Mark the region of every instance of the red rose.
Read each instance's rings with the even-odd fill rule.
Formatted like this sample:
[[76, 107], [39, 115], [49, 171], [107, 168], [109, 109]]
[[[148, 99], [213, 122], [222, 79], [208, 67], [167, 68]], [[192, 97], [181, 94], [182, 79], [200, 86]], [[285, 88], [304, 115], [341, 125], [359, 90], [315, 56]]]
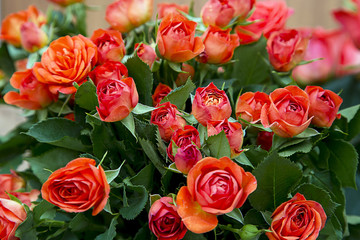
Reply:
[[96, 168], [95, 164], [95, 160], [87, 158], [77, 158], [68, 163], [66, 166], [57, 170], [50, 175], [48, 179], [43, 185], [41, 191], [43, 199], [59, 207], [67, 212], [82, 212], [86, 211], [92, 207], [94, 207], [92, 214], [93, 216], [98, 214], [105, 206], [109, 197], [110, 187], [107, 181], [104, 170], [100, 165]]
[[112, 79], [104, 80], [99, 83], [97, 87], [97, 92], [99, 107], [96, 108], [102, 121], [109, 122], [114, 122], [119, 121], [127, 117], [130, 113], [135, 107], [138, 103], [138, 94], [134, 80], [129, 77], [120, 80]]
[[164, 17], [161, 22], [158, 29], [156, 42], [160, 54], [166, 59], [173, 62], [184, 62], [189, 60], [195, 57], [201, 53], [204, 49], [204, 45], [200, 37], [195, 37], [195, 32], [197, 23], [192, 21], [187, 20], [185, 17], [178, 13], [176, 14], [170, 14]]
[[107, 61], [103, 64], [98, 66], [92, 71], [88, 75], [94, 83], [97, 86], [101, 81], [111, 79], [115, 79], [119, 80], [128, 77], [128, 71], [125, 65], [120, 62], [116, 61]]
[[272, 146], [273, 138], [274, 133], [272, 132], [260, 131], [257, 136], [256, 143], [258, 145], [263, 149], [267, 151], [269, 151]]
[[176, 84], [177, 86], [181, 86], [184, 85], [189, 78], [189, 76], [192, 81], [194, 78], [195, 72], [194, 68], [191, 65], [184, 63], [183, 62], [181, 70], [184, 71], [179, 73], [176, 80]]
[[144, 62], [149, 65], [150, 70], [151, 69], [153, 64], [155, 61], [157, 57], [155, 50], [150, 46], [143, 43], [140, 44], [136, 43], [134, 48], [136, 51], [139, 58]]
[[160, 83], [159, 84], [156, 88], [153, 95], [152, 96], [153, 102], [153, 106], [155, 106], [160, 103], [163, 99], [165, 97], [173, 90], [168, 86], [164, 84]]
[[244, 169], [227, 157], [223, 157], [219, 159], [208, 157], [198, 161], [189, 172], [187, 179], [187, 186], [182, 187], [178, 193], [176, 202], [178, 207], [178, 212], [187, 228], [194, 233], [202, 233], [210, 231], [216, 227], [218, 222], [216, 216], [230, 212], [235, 208], [240, 208], [246, 200], [249, 194], [256, 190], [257, 184], [255, 177], [249, 172], [245, 172]]
[[274, 133], [280, 136], [285, 138], [292, 137], [304, 131], [309, 125], [312, 119], [308, 117], [310, 105], [308, 94], [296, 86], [288, 86], [286, 87], [277, 89], [270, 94], [270, 104], [265, 104], [261, 112], [261, 122], [264, 127], [270, 127]]
[[307, 86], [305, 90], [309, 95], [310, 103], [309, 116], [312, 117], [313, 115], [312, 124], [313, 124], [319, 127], [330, 127], [335, 119], [336, 118], [340, 118], [341, 115], [337, 113], [343, 101], [341, 97], [335, 93], [329, 90], [325, 90], [318, 86]]
[[192, 106], [192, 113], [199, 123], [206, 127], [208, 121], [212, 120], [221, 120], [228, 119], [231, 115], [232, 110], [231, 107], [230, 102], [227, 96], [223, 90], [219, 90], [212, 82], [206, 87], [197, 88], [196, 91]]
[[169, 14], [178, 13], [178, 10], [183, 12], [188, 13], [189, 11], [189, 6], [187, 5], [181, 5], [174, 3], [159, 3], [157, 6], [158, 14], [158, 18], [161, 19], [167, 15]]
[[159, 240], [178, 240], [183, 238], [187, 231], [187, 228], [186, 228], [177, 212], [176, 207], [173, 203], [173, 199], [170, 197], [163, 197], [160, 199], [155, 201], [151, 206], [148, 217], [149, 221], [149, 228]]
[[152, 111], [151, 114], [151, 118], [150, 122], [153, 124], [157, 125], [162, 139], [167, 142], [169, 141], [174, 131], [175, 131], [182, 128], [186, 125], [186, 121], [180, 116], [181, 114], [177, 109], [177, 107], [169, 102], [166, 102], [155, 106], [159, 108]]
[[251, 123], [256, 123], [261, 120], [260, 119], [261, 110], [264, 104], [269, 104], [270, 102], [269, 97], [266, 93], [260, 92], [247, 92], [243, 94], [242, 94], [239, 98], [236, 105], [236, 116], [237, 118], [241, 118]]
[[202, 155], [200, 151], [196, 145], [192, 144], [188, 144], [188, 145], [178, 148], [174, 158], [174, 161], [177, 169], [183, 173], [187, 175], [190, 170], [196, 163], [202, 159]]
[[320, 231], [324, 226], [327, 218], [325, 213], [321, 205], [315, 201], [307, 200], [305, 198], [301, 193], [297, 193], [292, 199], [286, 202], [281, 204], [273, 213], [271, 217], [272, 221], [270, 228], [271, 232], [266, 232], [267, 237], [271, 240], [277, 240], [300, 239], [313, 240], [317, 239]]
[[0, 230], [0, 239], [5, 240], [16, 240], [20, 238], [15, 237], [15, 232], [19, 225], [24, 221], [25, 221], [27, 215], [25, 210], [23, 206], [20, 204], [14, 201], [6, 199], [0, 198], [0, 217], [1, 221]]
[[269, 55], [270, 62], [274, 68], [276, 70], [280, 72], [287, 72], [294, 68], [298, 64], [303, 60], [306, 50], [308, 42], [308, 37], [304, 36], [298, 31], [294, 29], [290, 29], [288, 30], [282, 30], [272, 33], [269, 38], [267, 42], [267, 51]]

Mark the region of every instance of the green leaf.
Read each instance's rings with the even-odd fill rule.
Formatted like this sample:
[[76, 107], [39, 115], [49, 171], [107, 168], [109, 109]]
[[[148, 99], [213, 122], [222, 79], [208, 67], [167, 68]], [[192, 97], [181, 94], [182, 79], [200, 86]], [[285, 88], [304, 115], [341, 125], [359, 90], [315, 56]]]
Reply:
[[79, 232], [86, 231], [86, 229], [89, 225], [89, 221], [88, 218], [85, 217], [83, 213], [79, 213], [74, 217], [73, 217], [69, 223], [69, 228], [74, 232]]
[[131, 183], [135, 185], [142, 185], [150, 192], [151, 192], [153, 184], [154, 184], [154, 168], [153, 164], [150, 163], [150, 164], [146, 166], [139, 172], [135, 176], [130, 179]]
[[85, 152], [88, 148], [81, 142], [79, 138], [81, 134], [82, 127], [75, 122], [67, 119], [61, 118], [52, 118], [40, 122], [32, 126], [26, 134], [30, 136], [35, 138], [38, 142], [46, 143], [57, 146], [79, 151]]
[[250, 162], [251, 162], [254, 167], [258, 166], [258, 164], [262, 162], [262, 161], [267, 158], [269, 153], [265, 150], [263, 149], [259, 146], [250, 146], [245, 148], [248, 148], [248, 151], [246, 151], [246, 156]]
[[83, 83], [76, 92], [75, 96], [75, 100], [76, 104], [80, 106], [82, 108], [91, 111], [95, 110], [98, 105], [98, 100], [96, 92], [96, 87], [92, 81], [88, 81], [84, 83]]
[[32, 211], [27, 211], [27, 216], [24, 222], [21, 223], [17, 228], [15, 236], [18, 237], [22, 240], [36, 240], [38, 239], [34, 221], [34, 215]]
[[168, 102], [168, 101], [173, 104], [177, 106], [180, 109], [184, 106], [186, 102], [189, 97], [191, 92], [196, 88], [195, 84], [193, 83], [191, 79], [188, 79], [186, 83], [183, 85], [173, 90], [166, 96], [164, 98], [161, 102], [161, 103]]
[[112, 218], [110, 225], [107, 230], [103, 233], [99, 235], [94, 239], [96, 240], [111, 240], [115, 238], [116, 236], [116, 225], [118, 224], [117, 217], [118, 219], [118, 215]]
[[235, 208], [232, 212], [224, 214], [227, 216], [235, 220], [244, 225], [244, 218], [239, 208]]
[[347, 220], [349, 224], [355, 225], [359, 225], [360, 223], [360, 216], [348, 215], [347, 216]]
[[295, 185], [302, 177], [302, 172], [299, 167], [299, 166], [287, 159], [279, 156], [275, 153], [273, 153], [257, 166], [253, 173], [257, 180], [257, 187], [256, 191], [251, 194], [249, 198], [251, 205], [255, 208], [260, 211], [268, 210], [271, 211], [273, 210], [282, 203], [288, 200], [287, 196]]
[[225, 156], [230, 158], [231, 153], [230, 148], [229, 142], [224, 131], [221, 131], [219, 134], [211, 136], [206, 140], [207, 145], [210, 151], [211, 156], [216, 158], [220, 158]]
[[307, 128], [306, 130], [299, 134], [294, 137], [295, 138], [306, 138], [316, 136], [320, 134], [318, 131], [312, 128]]
[[147, 239], [149, 240], [153, 239], [149, 228], [148, 224], [143, 224], [145, 225], [141, 228], [140, 229], [136, 234], [134, 238], [134, 240], [143, 240]]
[[278, 151], [278, 154], [283, 157], [288, 157], [294, 154], [299, 152], [304, 153], [309, 153], [312, 149], [313, 146], [311, 141], [309, 140], [305, 140], [307, 141], [301, 141], [300, 143], [292, 145], [288, 147], [286, 147], [280, 148], [282, 149]]
[[138, 103], [134, 109], [132, 111], [133, 114], [139, 115], [147, 113], [152, 111], [156, 109], [156, 108], [141, 104], [142, 103]]
[[26, 68], [29, 69], [33, 68], [34, 64], [39, 61], [40, 61], [40, 56], [38, 52], [33, 52], [35, 53], [31, 53], [28, 58], [28, 61], [26, 65]]
[[116, 178], [119, 174], [121, 169], [125, 162], [124, 160], [123, 162], [118, 169], [113, 170], [109, 170], [105, 171], [106, 178], [108, 183], [110, 184], [112, 181], [116, 179]]
[[139, 96], [139, 101], [143, 104], [150, 106], [152, 105], [152, 96], [153, 82], [153, 78], [151, 70], [150, 71], [149, 66], [140, 59], [137, 54], [134, 54], [134, 56], [130, 57], [125, 64], [128, 70], [129, 77], [131, 77], [134, 79]]
[[184, 240], [206, 240], [207, 238], [202, 234], [196, 234], [190, 231], [187, 231], [183, 239]]
[[143, 186], [131, 186], [127, 185], [126, 188], [126, 195], [128, 206], [123, 206], [125, 207], [120, 208], [119, 212], [123, 218], [127, 219], [128, 220], [132, 220], [136, 218], [141, 212], [144, 209], [148, 199], [148, 192], [147, 192], [145, 187]]
[[359, 112], [360, 108], [360, 104], [355, 106], [354, 106], [344, 109], [340, 111], [339, 110], [339, 114], [341, 114], [341, 116], [346, 118], [349, 123], [356, 115]]
[[168, 60], [168, 65], [169, 65], [171, 69], [178, 73], [188, 73], [183, 71], [182, 71], [181, 67], [181, 63], [176, 63], [169, 61]]
[[56, 213], [55, 207], [56, 206], [52, 204], [45, 200], [42, 200], [38, 205], [37, 204], [33, 210], [35, 223], [36, 222], [38, 222], [42, 219], [52, 219], [54, 218]]
[[242, 152], [239, 156], [234, 159], [235, 161], [241, 165], [244, 165], [249, 166], [254, 169], [254, 167], [250, 160], [249, 160], [245, 154], [245, 152]]
[[[61, 112], [63, 114], [68, 114], [72, 112], [73, 112], [71, 108], [67, 105], [66, 104], [63, 108], [64, 102], [62, 101], [58, 101], [53, 103], [47, 108], [51, 111], [55, 113], [57, 113]], [[47, 114], [46, 115], [47, 117]]]
[[140, 138], [139, 137], [139, 142], [145, 153], [149, 158], [159, 172], [163, 175], [166, 173], [166, 170], [160, 157], [155, 149], [157, 149], [156, 148], [153, 143], [148, 140]]
[[13, 63], [13, 61], [8, 51], [7, 44], [3, 41], [0, 48], [0, 62], [1, 70], [3, 70], [7, 76], [9, 79], [14, 72], [15, 72], [15, 67]]
[[121, 122], [131, 133], [135, 138], [136, 140], [137, 138], [135, 131], [135, 123], [134, 118], [131, 112], [127, 117], [121, 120]]
[[186, 112], [180, 110], [180, 112], [183, 114], [181, 115], [189, 124], [194, 125], [198, 123], [198, 122], [194, 116], [194, 115], [186, 113]]
[[259, 226], [267, 227], [268, 225], [267, 221], [265, 220], [264, 215], [260, 212], [252, 208], [246, 214], [244, 218], [244, 224], [251, 224]]

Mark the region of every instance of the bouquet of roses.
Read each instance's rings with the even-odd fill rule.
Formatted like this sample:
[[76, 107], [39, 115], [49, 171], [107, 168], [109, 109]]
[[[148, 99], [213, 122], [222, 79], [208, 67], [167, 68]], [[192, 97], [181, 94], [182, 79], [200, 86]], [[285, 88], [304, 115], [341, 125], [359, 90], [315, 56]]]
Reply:
[[4, 103], [22, 108], [27, 121], [0, 139], [0, 239], [7, 239], [215, 239], [355, 239], [359, 238], [360, 215], [355, 213], [359, 208], [358, 193], [346, 187], [356, 189], [360, 127], [359, 82], [355, 75], [360, 72], [359, 49], [360, 1], [347, 1], [347, 8], [333, 12], [343, 27], [337, 30], [313, 29], [290, 29], [284, 26], [293, 11], [283, 0], [208, 0], [202, 8], [198, 18], [192, 6], [160, 3], [153, 19], [153, 0], [116, 0], [105, 9], [109, 29], [97, 29], [86, 38], [86, 11], [90, 9], [82, 0], [49, 0], [63, 7], [59, 10], [50, 9], [46, 16], [34, 6], [8, 16], [2, 21], [0, 59], [2, 96]]

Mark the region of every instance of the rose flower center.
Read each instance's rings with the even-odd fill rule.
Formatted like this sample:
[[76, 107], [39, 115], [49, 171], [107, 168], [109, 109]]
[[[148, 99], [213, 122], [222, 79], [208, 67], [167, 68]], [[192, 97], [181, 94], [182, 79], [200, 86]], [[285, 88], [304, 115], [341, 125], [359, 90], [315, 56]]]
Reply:
[[206, 106], [213, 105], [218, 105], [223, 101], [222, 96], [222, 95], [216, 92], [210, 92], [206, 93], [206, 94], [204, 98], [204, 103]]

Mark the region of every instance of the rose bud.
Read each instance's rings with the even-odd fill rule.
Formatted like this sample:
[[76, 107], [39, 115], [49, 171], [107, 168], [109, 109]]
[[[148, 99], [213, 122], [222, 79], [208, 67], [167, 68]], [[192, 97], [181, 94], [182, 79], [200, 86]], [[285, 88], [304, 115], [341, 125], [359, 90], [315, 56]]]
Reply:
[[125, 45], [124, 44], [121, 33], [120, 32], [115, 30], [110, 30], [98, 29], [93, 32], [91, 39], [91, 41], [97, 46], [98, 52], [98, 63], [101, 64], [108, 60], [117, 61], [121, 61], [126, 53]]
[[204, 45], [200, 37], [195, 37], [195, 32], [197, 23], [192, 21], [187, 20], [185, 17], [178, 13], [176, 14], [170, 14], [164, 17], [161, 22], [158, 29], [156, 42], [160, 54], [163, 58], [173, 62], [184, 62], [189, 60], [195, 57], [204, 51]]
[[207, 157], [196, 163], [190, 171], [187, 177], [187, 186], [183, 186], [177, 194], [176, 203], [178, 207], [178, 212], [188, 230], [198, 234], [207, 232], [213, 230], [217, 225], [218, 221], [216, 215], [219, 215], [231, 212], [235, 208], [239, 208], [243, 205], [247, 198], [257, 187], [257, 182], [254, 176], [249, 172], [245, 172], [244, 169], [227, 157], [223, 157], [219, 159]]
[[165, 102], [156, 106], [158, 108], [151, 112], [151, 117], [150, 122], [153, 124], [157, 125], [162, 139], [167, 142], [169, 141], [174, 131], [175, 131], [182, 128], [186, 125], [186, 121], [180, 116], [181, 114], [177, 109], [176, 105], [174, 105], [169, 102]]
[[114, 122], [119, 121], [127, 117], [130, 113], [135, 107], [138, 103], [139, 98], [135, 83], [132, 78], [128, 77], [120, 80], [112, 79], [105, 80], [100, 82], [97, 86], [97, 92], [99, 107], [96, 107], [98, 113], [102, 121], [109, 122]]
[[76, 88], [72, 85], [75, 82], [80, 85], [85, 82], [88, 74], [90, 72], [97, 62], [97, 47], [91, 40], [81, 35], [71, 37], [69, 36], [62, 37], [55, 40], [50, 44], [48, 49], [43, 54], [40, 62], [35, 63], [33, 70], [34, 74], [39, 81], [48, 85], [51, 92], [55, 94], [59, 92], [66, 94], [72, 94], [76, 92]]
[[144, 62], [149, 65], [150, 70], [151, 69], [153, 64], [155, 61], [157, 57], [155, 50], [150, 46], [145, 44], [141, 43], [140, 44], [136, 43], [134, 48], [136, 48], [133, 50], [136, 50], [138, 57]]
[[50, 175], [48, 179], [43, 185], [41, 191], [43, 199], [44, 199], [52, 204], [57, 206], [67, 212], [82, 212], [86, 211], [92, 207], [94, 207], [92, 214], [94, 216], [101, 212], [105, 206], [109, 197], [110, 187], [107, 181], [105, 173], [100, 164], [97, 168], [96, 165], [95, 160], [87, 158], [77, 158], [68, 163], [66, 166], [55, 171]]
[[257, 136], [256, 143], [258, 145], [263, 149], [267, 151], [269, 151], [271, 149], [272, 145], [274, 132], [272, 132], [260, 131]]
[[22, 72], [15, 72], [10, 79], [10, 83], [14, 88], [19, 89], [19, 93], [14, 91], [11, 91], [5, 94], [4, 99], [6, 103], [11, 105], [15, 105], [22, 108], [33, 110], [38, 110], [43, 108], [47, 106], [53, 102], [57, 100], [57, 95], [53, 95], [49, 90], [48, 86], [38, 81], [34, 75], [32, 69], [28, 69]]
[[5, 198], [3, 197], [7, 196], [6, 192], [14, 192], [20, 189], [25, 187], [25, 181], [21, 177], [16, 174], [16, 172], [11, 170], [11, 174], [0, 174], [0, 198]]
[[170, 160], [175, 161], [175, 153], [173, 153], [173, 144], [175, 144], [178, 148], [182, 148], [191, 145], [195, 144], [196, 147], [199, 148], [201, 147], [199, 134], [198, 130], [194, 127], [189, 125], [187, 125], [183, 127], [185, 128], [181, 128], [175, 131], [171, 137], [171, 140], [168, 146], [167, 150], [167, 154]]
[[167, 15], [170, 14], [179, 13], [179, 10], [188, 14], [189, 12], [189, 6], [187, 5], [181, 5], [174, 3], [160, 3], [157, 5], [158, 13], [158, 18], [161, 19]]
[[120, 62], [116, 61], [105, 61], [104, 64], [98, 66], [92, 71], [88, 74], [88, 75], [94, 83], [97, 86], [101, 81], [111, 79], [115, 79], [119, 80], [128, 77], [128, 71], [125, 65]]
[[149, 221], [149, 227], [150, 229], [158, 239], [165, 240], [175, 240], [182, 239], [185, 235], [188, 229], [186, 228], [177, 212], [176, 206], [173, 203], [173, 199], [170, 197], [163, 197], [154, 202], [151, 206], [148, 217]]
[[202, 37], [203, 42], [205, 46], [205, 51], [198, 56], [197, 60], [202, 63], [221, 64], [225, 63], [231, 60], [235, 49], [239, 44], [239, 37], [235, 34], [230, 34], [231, 29], [223, 30], [220, 28], [213, 26], [209, 26], [205, 32]]
[[341, 97], [335, 93], [330, 90], [325, 90], [318, 86], [307, 86], [305, 91], [309, 96], [310, 103], [309, 116], [312, 117], [313, 115], [312, 124], [313, 124], [319, 127], [330, 127], [336, 118], [340, 118], [342, 116], [338, 112], [339, 108], [343, 101]]
[[[35, 7], [36, 6], [30, 5], [27, 10], [20, 11], [6, 16], [2, 22], [1, 28], [0, 39], [5, 41], [10, 44], [14, 45], [16, 47], [20, 47], [22, 42], [21, 35], [21, 28], [24, 23], [28, 22], [32, 22], [35, 26], [39, 28], [46, 23], [46, 16]], [[34, 37], [37, 39], [39, 38]], [[38, 43], [38, 41], [35, 42]]]
[[181, 86], [184, 85], [189, 78], [189, 76], [192, 81], [194, 78], [195, 72], [194, 68], [191, 65], [184, 63], [183, 62], [181, 70], [184, 71], [179, 73], [176, 80], [176, 84], [177, 86]]
[[280, 30], [284, 28], [288, 18], [292, 14], [293, 10], [287, 7], [285, 0], [267, 0], [265, 1], [257, 1], [255, 4], [255, 10], [252, 14], [246, 21], [254, 22], [248, 25], [238, 26], [236, 27], [236, 31], [238, 35], [240, 40], [240, 44], [249, 44], [258, 41], [263, 34], [267, 39], [272, 32]]
[[360, 10], [358, 5], [356, 11], [346, 10], [342, 10], [342, 9], [334, 11], [333, 10], [333, 14], [336, 20], [341, 24], [343, 28], [349, 35], [357, 48], [360, 48], [360, 34], [358, 30], [360, 26]]
[[132, 1], [124, 0], [118, 0], [107, 6], [106, 12], [106, 21], [110, 24], [111, 28], [115, 29], [123, 33], [126, 33], [139, 26], [145, 23], [151, 19], [153, 8], [153, 0], [130, 0]]
[[[29, 192], [11, 192], [9, 193], [19, 199], [22, 203], [27, 205], [28, 206], [32, 209], [35, 205], [31, 203], [37, 200], [40, 194], [40, 191], [36, 189], [34, 189]], [[10, 199], [9, 195], [8, 197], [7, 195], [6, 199]]]
[[38, 27], [32, 22], [27, 22], [23, 24], [22, 25], [20, 29], [22, 47], [27, 51], [30, 52], [35, 52], [47, 45], [48, 41], [48, 38], [45, 32]]
[[27, 215], [25, 209], [22, 205], [17, 202], [11, 200], [0, 198], [0, 217], [1, 221], [0, 234], [0, 239], [5, 240], [16, 240], [20, 238], [15, 237], [15, 233], [19, 225], [26, 219]]
[[272, 221], [269, 232], [266, 232], [266, 236], [271, 240], [303, 239], [311, 240], [315, 240], [318, 236], [321, 229], [324, 228], [327, 217], [324, 211], [322, 206], [318, 203], [314, 201], [310, 200], [306, 200], [303, 194], [297, 193], [292, 199], [286, 202], [281, 204], [273, 213], [271, 217]]
[[269, 55], [270, 62], [276, 71], [281, 72], [287, 72], [291, 70], [303, 60], [306, 50], [308, 42], [308, 37], [304, 36], [298, 31], [294, 29], [288, 30], [282, 30], [272, 33], [269, 38], [267, 42], [267, 51]]
[[207, 124], [207, 133], [209, 137], [215, 135], [219, 134], [222, 131], [224, 131], [229, 142], [230, 147], [231, 151], [231, 158], [235, 158], [237, 156], [242, 152], [241, 149], [243, 142], [243, 134], [242, 125], [238, 122], [230, 122], [226, 119], [224, 120], [212, 121], [208, 121]]
[[202, 156], [200, 151], [195, 144], [188, 144], [177, 149], [177, 153], [175, 154], [174, 161], [177, 169], [183, 173], [187, 175], [190, 170], [196, 163], [202, 159]]
[[153, 95], [152, 94], [153, 106], [155, 106], [160, 103], [163, 99], [165, 97], [173, 90], [168, 86], [164, 84], [160, 83], [159, 84], [156, 88]]
[[310, 123], [312, 118], [308, 117], [310, 105], [308, 94], [296, 86], [288, 86], [284, 88], [279, 88], [273, 91], [270, 95], [270, 104], [265, 104], [262, 109], [261, 114], [261, 122], [264, 127], [272, 129], [274, 133], [282, 137], [286, 138], [290, 138], [301, 133], [308, 127]]
[[77, 3], [81, 3], [85, 0], [47, 0], [49, 1], [60, 6], [65, 7], [72, 4]]
[[241, 118], [248, 122], [255, 124], [256, 123], [260, 121], [260, 117], [261, 111], [262, 108], [265, 103], [269, 104], [270, 102], [269, 97], [266, 93], [260, 92], [247, 92], [239, 96], [236, 106], [236, 115], [237, 119]]
[[231, 115], [232, 110], [231, 107], [230, 102], [227, 96], [223, 90], [219, 90], [212, 82], [206, 87], [197, 88], [196, 91], [192, 106], [192, 113], [199, 123], [206, 127], [208, 121], [221, 120], [228, 119]]

